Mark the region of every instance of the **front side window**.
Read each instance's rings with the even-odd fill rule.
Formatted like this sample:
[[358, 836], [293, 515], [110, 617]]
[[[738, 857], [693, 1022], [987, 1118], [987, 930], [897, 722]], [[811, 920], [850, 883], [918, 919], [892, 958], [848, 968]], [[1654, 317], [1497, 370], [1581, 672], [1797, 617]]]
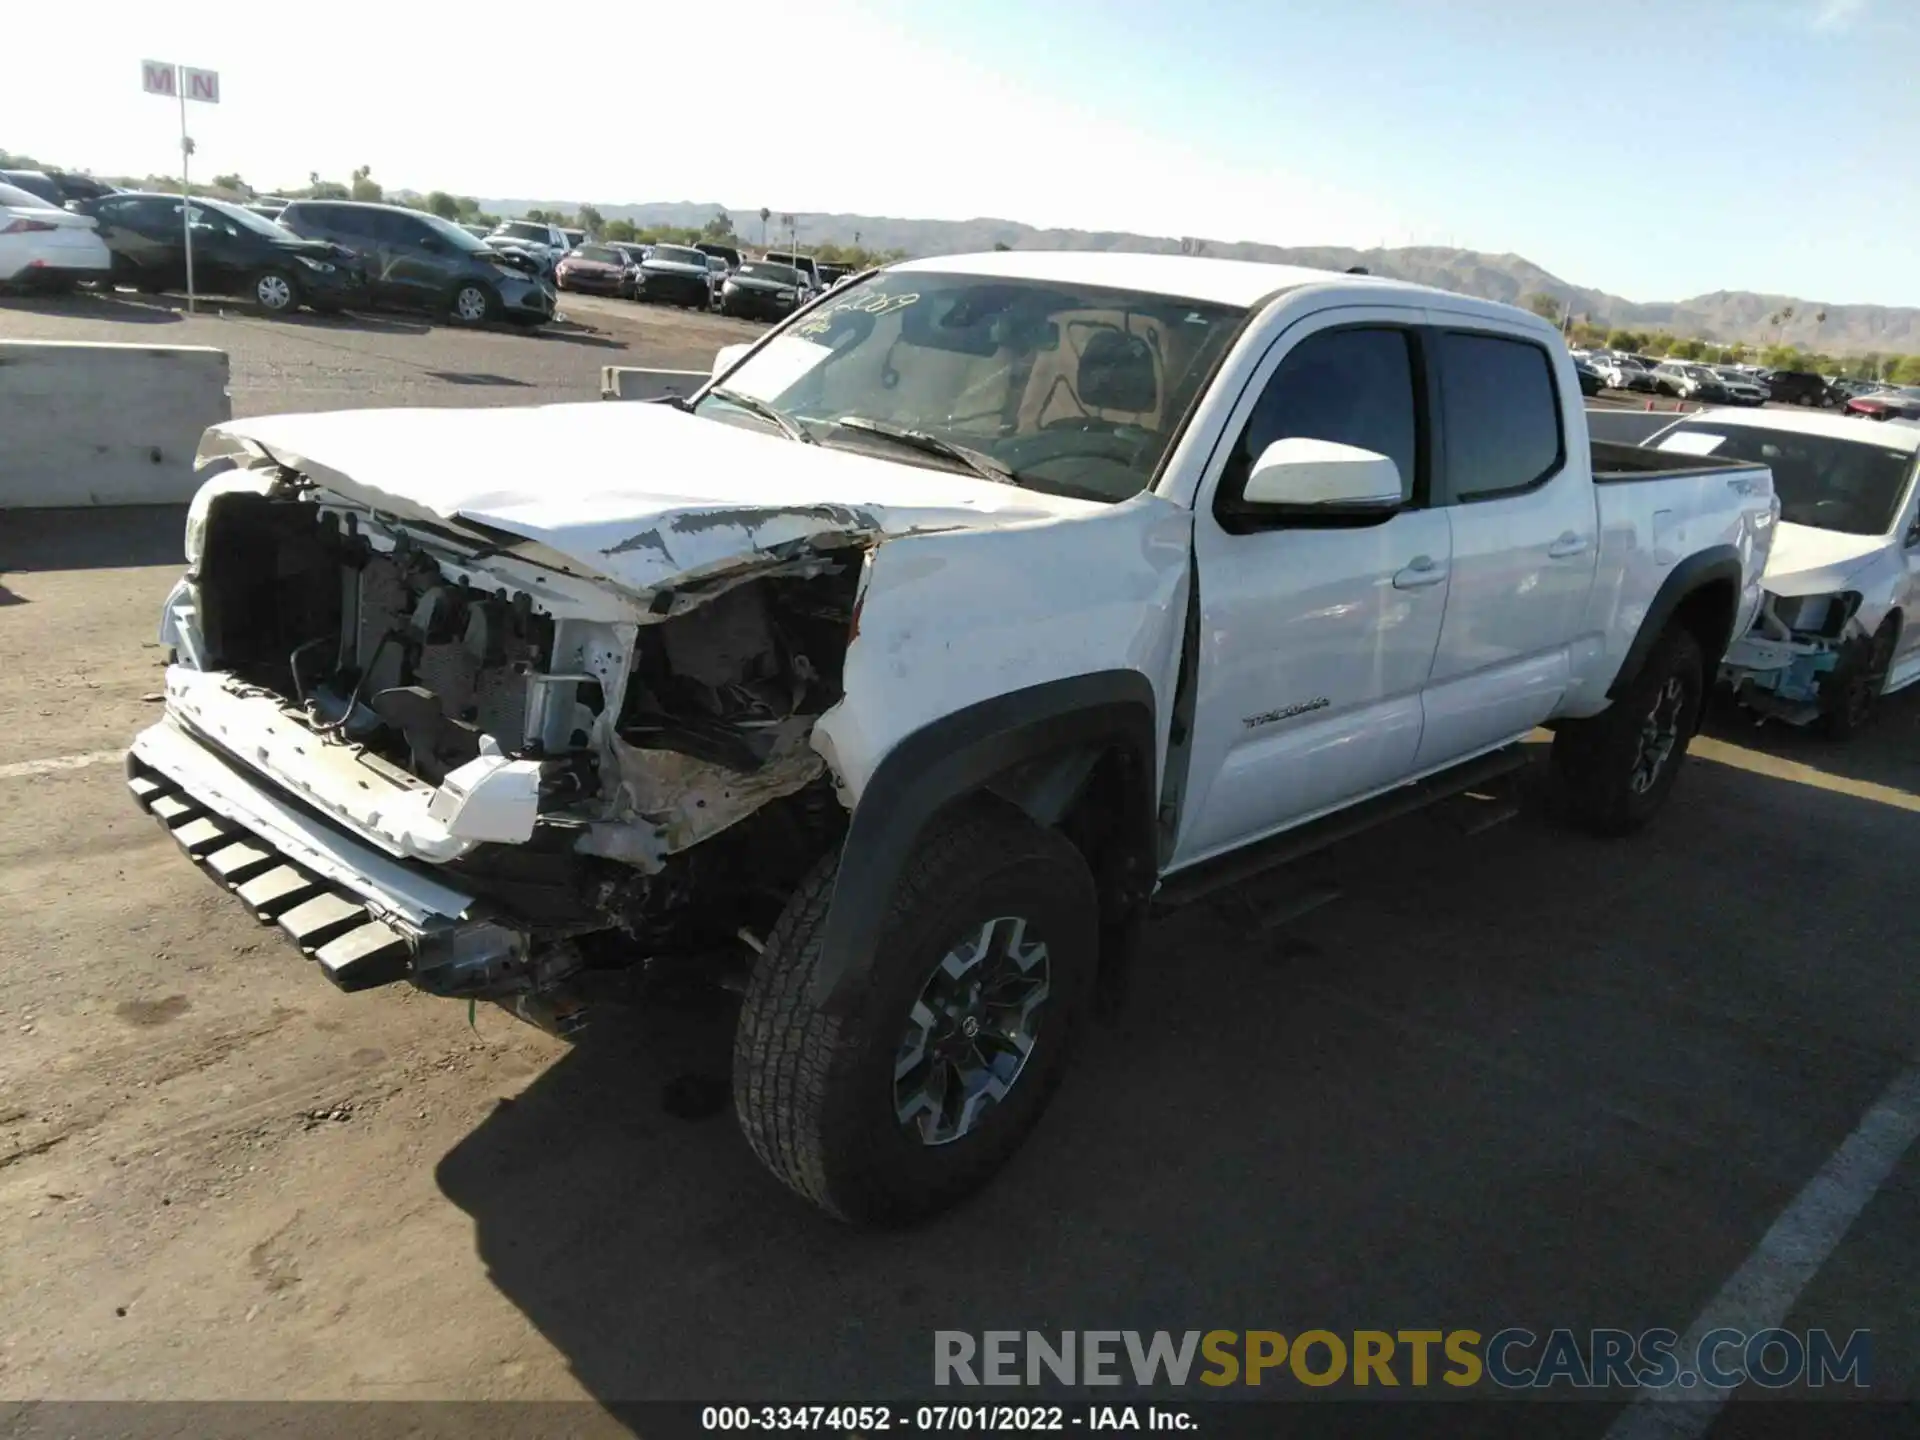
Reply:
[[[698, 413], [741, 425], [768, 426], [768, 407], [819, 442], [922, 465], [982, 472], [1005, 483], [1101, 501], [1121, 501], [1149, 486], [1193, 398], [1209, 379], [1246, 314], [1238, 308], [1140, 292], [1054, 282], [927, 272], [885, 272], [844, 288], [753, 354], [700, 403]], [[757, 404], [747, 407], [724, 398], [730, 390]]]
[[1320, 332], [1303, 340], [1285, 357], [1266, 385], [1228, 463], [1221, 487], [1222, 504], [1235, 507], [1250, 469], [1267, 447], [1278, 440], [1299, 437], [1339, 442], [1392, 458], [1400, 473], [1403, 501], [1411, 503], [1419, 491], [1419, 409], [1412, 335], [1396, 327], [1363, 327]]
[[1561, 469], [1565, 455], [1560, 408], [1549, 355], [1543, 347], [1527, 341], [1481, 333], [1449, 332], [1439, 336], [1443, 383], [1442, 413], [1448, 483], [1455, 501], [1473, 501], [1530, 489]]

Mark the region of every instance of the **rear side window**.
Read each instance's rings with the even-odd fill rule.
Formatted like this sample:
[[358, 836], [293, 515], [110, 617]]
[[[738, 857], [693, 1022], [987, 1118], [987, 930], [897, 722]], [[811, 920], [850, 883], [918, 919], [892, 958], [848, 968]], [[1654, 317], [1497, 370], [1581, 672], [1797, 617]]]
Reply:
[[1410, 503], [1418, 493], [1420, 432], [1412, 337], [1405, 330], [1388, 327], [1362, 327], [1317, 333], [1304, 340], [1287, 355], [1268, 382], [1228, 464], [1220, 492], [1225, 505], [1236, 506], [1251, 466], [1271, 443], [1284, 438], [1304, 437], [1348, 444], [1388, 456], [1399, 468], [1403, 497]]
[[1563, 466], [1566, 453], [1551, 359], [1543, 347], [1526, 341], [1479, 333], [1447, 332], [1437, 339], [1442, 363], [1442, 418], [1448, 482], [1454, 501], [1469, 502], [1527, 490], [1545, 481]]

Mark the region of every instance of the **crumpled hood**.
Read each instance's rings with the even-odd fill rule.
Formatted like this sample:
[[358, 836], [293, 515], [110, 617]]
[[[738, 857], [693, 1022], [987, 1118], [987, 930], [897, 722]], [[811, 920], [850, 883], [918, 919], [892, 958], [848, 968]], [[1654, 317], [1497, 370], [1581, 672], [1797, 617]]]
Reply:
[[1786, 522], [1777, 524], [1763, 582], [1765, 590], [1781, 596], [1801, 596], [1833, 593], [1845, 589], [1856, 572], [1886, 549], [1888, 542], [1884, 537], [1855, 535]]
[[208, 433], [238, 440], [334, 491], [402, 519], [465, 519], [536, 541], [627, 588], [643, 593], [762, 560], [769, 551], [814, 539], [1031, 523], [1101, 512], [1101, 503], [1042, 494], [962, 474], [799, 442], [656, 404], [588, 402], [547, 406], [479, 409], [414, 408], [265, 416], [226, 422]]

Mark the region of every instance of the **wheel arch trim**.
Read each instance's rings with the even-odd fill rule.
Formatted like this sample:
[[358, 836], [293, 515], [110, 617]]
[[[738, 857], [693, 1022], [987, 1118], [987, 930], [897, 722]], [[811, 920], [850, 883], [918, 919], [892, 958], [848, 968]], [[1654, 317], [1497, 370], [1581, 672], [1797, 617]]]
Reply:
[[957, 710], [907, 735], [880, 762], [856, 806], [843, 848], [823, 933], [821, 957], [813, 978], [813, 1002], [831, 1011], [849, 1010], [876, 958], [890, 900], [918, 836], [939, 811], [960, 798], [988, 792], [991, 782], [1022, 763], [1090, 747], [1119, 750], [1133, 770], [1125, 825], [1127, 850], [1150, 868], [1153, 863], [1153, 788], [1155, 773], [1155, 703], [1151, 682], [1139, 671], [1115, 669], [1059, 679], [1011, 691]]

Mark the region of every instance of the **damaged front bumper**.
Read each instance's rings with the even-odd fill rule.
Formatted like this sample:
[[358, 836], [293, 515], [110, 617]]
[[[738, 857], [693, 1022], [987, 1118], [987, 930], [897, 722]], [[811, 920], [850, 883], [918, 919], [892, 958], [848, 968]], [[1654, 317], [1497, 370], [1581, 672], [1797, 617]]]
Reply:
[[1859, 597], [1847, 595], [1784, 598], [1768, 593], [1752, 630], [1729, 646], [1719, 672], [1720, 682], [1731, 688], [1737, 701], [1760, 714], [1799, 725], [1810, 723], [1822, 713], [1829, 678], [1840, 664], [1851, 635], [1851, 619]]
[[166, 826], [176, 843], [212, 878], [229, 890], [263, 923], [273, 922], [340, 988], [351, 992], [406, 979], [431, 994], [495, 1000], [522, 1018], [558, 1034], [573, 1033], [585, 1014], [563, 983], [580, 966], [577, 952], [566, 941], [539, 944], [528, 929], [490, 911], [479, 898], [379, 852], [242, 772], [169, 717], [137, 735], [125, 759], [129, 787], [138, 805]]

